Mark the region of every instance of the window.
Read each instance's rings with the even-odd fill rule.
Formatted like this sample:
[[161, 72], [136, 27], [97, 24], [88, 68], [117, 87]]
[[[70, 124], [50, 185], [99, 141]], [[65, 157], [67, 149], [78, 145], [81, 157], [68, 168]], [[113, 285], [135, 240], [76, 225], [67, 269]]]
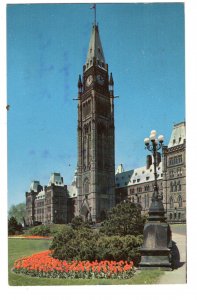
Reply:
[[140, 182], [140, 179], [137, 179], [137, 182]]
[[180, 176], [182, 175], [182, 172], [180, 167], [178, 168], [177, 169], [177, 175]]
[[130, 194], [133, 194], [134, 193], [134, 189], [130, 189]]
[[172, 170], [170, 170], [169, 175], [170, 178], [173, 178], [174, 176], [174, 171]]
[[86, 178], [84, 182], [84, 193], [87, 194], [89, 193], [89, 180]]
[[170, 197], [170, 208], [173, 208], [174, 206], [174, 202], [172, 197]]
[[137, 182], [135, 181], [137, 180], [133, 180], [133, 183]]
[[145, 195], [144, 198], [144, 202], [145, 208], [149, 208], [149, 199], [148, 195]]
[[170, 213], [170, 220], [172, 220], [172, 213]]
[[178, 191], [181, 191], [181, 185], [179, 180], [178, 183]]
[[178, 163], [182, 163], [182, 155], [179, 155], [178, 158]]
[[146, 177], [146, 180], [149, 180], [150, 177]]
[[174, 183], [174, 192], [178, 191], [177, 190], [177, 185], [175, 181]]
[[178, 197], [178, 203], [179, 207], [182, 207], [182, 198], [180, 194]]
[[170, 192], [173, 192], [173, 183], [171, 181], [170, 186]]

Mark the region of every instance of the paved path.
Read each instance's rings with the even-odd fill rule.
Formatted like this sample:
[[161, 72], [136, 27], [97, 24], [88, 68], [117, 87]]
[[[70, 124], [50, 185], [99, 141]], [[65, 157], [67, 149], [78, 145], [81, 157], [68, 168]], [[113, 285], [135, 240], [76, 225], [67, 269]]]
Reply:
[[158, 282], [160, 284], [181, 284], [186, 283], [186, 234], [180, 233], [182, 234], [176, 233], [174, 231], [172, 227], [172, 240], [175, 242], [179, 252], [178, 254], [180, 255], [180, 260], [178, 259], [180, 261], [177, 261], [177, 268], [172, 271], [165, 271], [165, 273], [160, 279]]

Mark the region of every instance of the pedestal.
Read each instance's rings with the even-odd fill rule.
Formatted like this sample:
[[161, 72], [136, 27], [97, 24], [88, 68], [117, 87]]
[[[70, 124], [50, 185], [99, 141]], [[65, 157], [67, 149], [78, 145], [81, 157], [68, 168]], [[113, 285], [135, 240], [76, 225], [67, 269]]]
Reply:
[[144, 241], [142, 246], [140, 250], [141, 254], [141, 261], [139, 265], [139, 269], [157, 269], [172, 270], [171, 254], [172, 242], [171, 234], [171, 230], [169, 224], [165, 220], [164, 214], [164, 210], [162, 200], [156, 193], [153, 197], [151, 205], [149, 211], [149, 215], [148, 222], [145, 224], [143, 233], [144, 237]]
[[159, 269], [170, 270], [172, 269], [171, 264], [171, 245], [172, 247], [171, 238], [171, 232], [170, 227], [167, 223], [163, 222], [162, 223], [152, 222], [147, 222], [149, 223], [145, 224], [144, 231], [144, 241], [143, 245], [140, 250], [141, 254], [141, 261], [139, 265], [140, 269]]

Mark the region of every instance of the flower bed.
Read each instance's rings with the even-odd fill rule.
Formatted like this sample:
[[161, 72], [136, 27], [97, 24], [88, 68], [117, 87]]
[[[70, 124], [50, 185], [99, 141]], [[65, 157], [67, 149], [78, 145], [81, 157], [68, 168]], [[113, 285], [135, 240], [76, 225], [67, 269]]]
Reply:
[[26, 235], [28, 236], [22, 235], [18, 235], [14, 236], [9, 236], [9, 238], [13, 238], [26, 239], [42, 239], [49, 240], [53, 239], [53, 237], [45, 236], [31, 235]]
[[54, 237], [45, 236], [31, 235], [27, 235], [29, 236], [24, 236], [24, 238], [29, 239], [45, 239], [50, 240]]
[[56, 259], [51, 256], [52, 251], [48, 250], [30, 256], [19, 259], [14, 263], [13, 271], [17, 273], [21, 273], [26, 274], [31, 276], [51, 278], [82, 278], [86, 279], [101, 278], [113, 278], [126, 279], [132, 277], [134, 272], [133, 262], [121, 261], [118, 262], [114, 261], [106, 261], [108, 260], [98, 262], [98, 261], [91, 262], [87, 261], [73, 261], [69, 262]]

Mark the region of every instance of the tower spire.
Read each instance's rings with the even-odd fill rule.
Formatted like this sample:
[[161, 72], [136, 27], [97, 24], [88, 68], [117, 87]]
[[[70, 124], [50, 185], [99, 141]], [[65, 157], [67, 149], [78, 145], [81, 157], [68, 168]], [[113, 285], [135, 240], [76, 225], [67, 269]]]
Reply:
[[86, 70], [88, 69], [94, 64], [105, 69], [107, 69], [107, 66], [106, 66], [104, 54], [100, 38], [98, 25], [96, 25], [96, 21], [95, 19], [95, 24], [93, 24], [92, 31], [90, 39], [88, 51], [86, 60], [85, 69]]

